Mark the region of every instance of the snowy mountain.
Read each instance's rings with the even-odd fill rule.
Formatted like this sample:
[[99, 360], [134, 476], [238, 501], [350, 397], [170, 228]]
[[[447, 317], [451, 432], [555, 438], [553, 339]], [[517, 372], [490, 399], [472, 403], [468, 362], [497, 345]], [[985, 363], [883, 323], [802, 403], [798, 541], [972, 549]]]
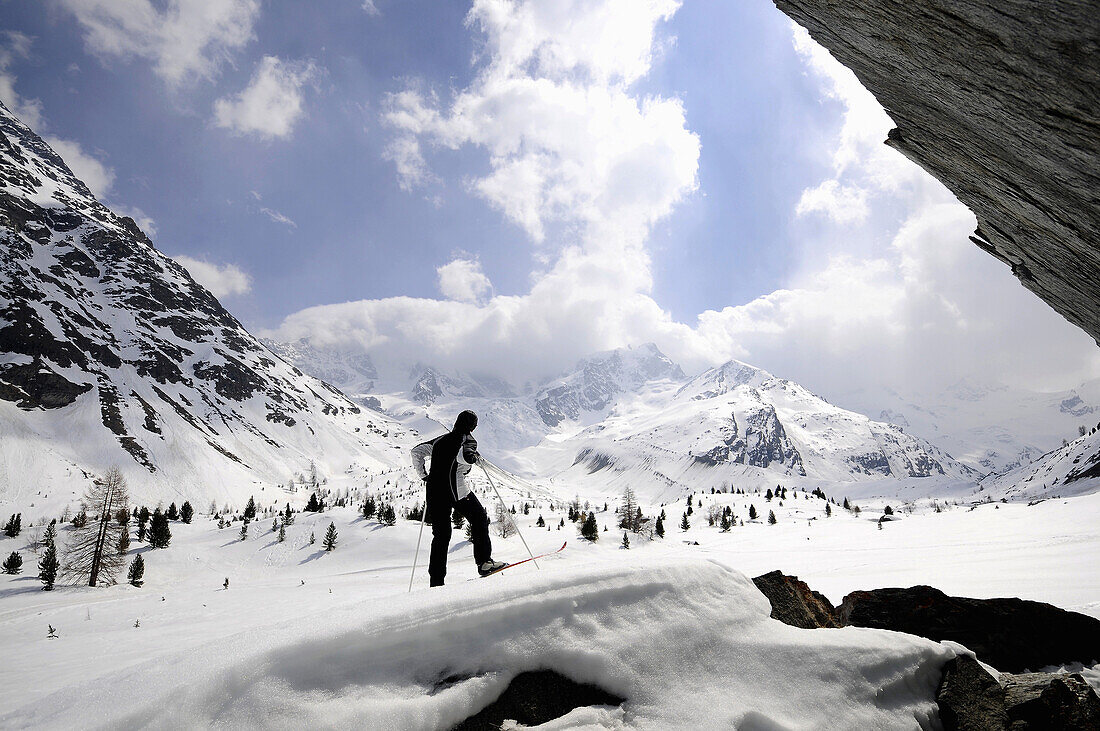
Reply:
[[[938, 448], [905, 432], [903, 428], [836, 407], [799, 385], [735, 360], [690, 378], [653, 344], [595, 354], [582, 360], [571, 371], [517, 396], [504, 384], [487, 390], [475, 379], [422, 366], [410, 370], [407, 378], [379, 379], [377, 398], [392, 416], [408, 421], [425, 415], [439, 422], [438, 430], [450, 425], [460, 409], [473, 409], [480, 417], [477, 436], [488, 455], [519, 474], [593, 485], [604, 480], [617, 489], [627, 481], [645, 495], [671, 494], [719, 486], [728, 480], [761, 485], [783, 477], [820, 483], [935, 477], [945, 481], [974, 481], [979, 475]], [[311, 364], [295, 360], [304, 370]]]
[[382, 467], [403, 459], [391, 446], [411, 439], [402, 428], [379, 414], [368, 415], [338, 390], [292, 366], [268, 350], [179, 265], [159, 252], [131, 219], [118, 216], [101, 204], [46, 143], [0, 104], [0, 441], [0, 503], [67, 502], [82, 491], [86, 476], [117, 463], [129, 478], [135, 499], [243, 499], [256, 487], [283, 483], [315, 461], [322, 474]]
[[1100, 380], [1087, 381], [1073, 389], [1049, 392], [982, 382], [970, 377], [940, 391], [903, 394], [894, 389], [870, 388], [854, 393], [841, 394], [833, 401], [883, 421], [898, 425], [949, 452], [959, 460], [983, 472], [1000, 472], [1028, 464], [1067, 439], [1076, 437], [1080, 426], [1094, 424], [1100, 417]]
[[994, 499], [1006, 498], [1020, 500], [1025, 499], [1029, 500], [1052, 497], [1067, 497], [1100, 491], [1100, 422], [1077, 439], [1047, 453], [1033, 462], [1000, 473], [992, 474], [983, 479], [979, 488], [982, 495]]

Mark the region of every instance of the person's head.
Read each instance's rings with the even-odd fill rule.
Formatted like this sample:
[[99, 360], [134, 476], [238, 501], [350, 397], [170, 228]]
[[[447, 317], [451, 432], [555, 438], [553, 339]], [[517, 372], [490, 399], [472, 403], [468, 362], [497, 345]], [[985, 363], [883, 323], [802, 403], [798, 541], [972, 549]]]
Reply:
[[453, 430], [455, 432], [465, 434], [471, 433], [477, 427], [477, 417], [475, 413], [469, 410], [465, 410], [460, 413], [456, 419]]

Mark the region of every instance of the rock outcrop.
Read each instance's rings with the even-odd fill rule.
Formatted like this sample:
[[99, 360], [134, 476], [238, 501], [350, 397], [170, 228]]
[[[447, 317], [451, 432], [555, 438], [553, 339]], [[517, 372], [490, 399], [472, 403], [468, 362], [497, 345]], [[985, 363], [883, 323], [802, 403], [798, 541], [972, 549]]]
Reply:
[[1100, 728], [1100, 699], [1080, 674], [1051, 673], [1005, 674], [996, 679], [971, 656], [960, 655], [946, 664], [936, 699], [945, 731], [1071, 731]]
[[506, 720], [516, 721], [524, 727], [543, 724], [560, 717], [579, 707], [588, 706], [619, 706], [626, 700], [595, 686], [578, 683], [554, 671], [545, 670], [521, 673], [515, 677], [499, 698], [488, 706], [454, 727], [451, 731], [485, 731], [501, 729]]
[[1093, 0], [1017, 0], [1008, 4], [976, 0], [933, 0], [903, 4], [887, 0], [774, 0], [778, 8], [804, 27], [873, 93], [897, 125], [886, 141], [944, 183], [978, 217], [973, 242], [1010, 266], [1020, 281], [1066, 318], [1100, 342], [1100, 93], [1100, 15]]
[[979, 658], [1002, 671], [1017, 672], [1074, 662], [1090, 665], [1100, 659], [1100, 620], [1043, 603], [1015, 598], [977, 599], [949, 596], [927, 585], [907, 588], [890, 588], [854, 592], [846, 596], [837, 610], [837, 618], [842, 624], [901, 631], [938, 641], [949, 640], [960, 643], [976, 653]]
[[779, 569], [753, 578], [754, 584], [768, 599], [772, 606], [771, 617], [787, 624], [804, 629], [833, 628], [841, 626], [836, 621], [834, 607], [825, 596], [813, 590], [804, 582], [794, 576], [784, 575]]

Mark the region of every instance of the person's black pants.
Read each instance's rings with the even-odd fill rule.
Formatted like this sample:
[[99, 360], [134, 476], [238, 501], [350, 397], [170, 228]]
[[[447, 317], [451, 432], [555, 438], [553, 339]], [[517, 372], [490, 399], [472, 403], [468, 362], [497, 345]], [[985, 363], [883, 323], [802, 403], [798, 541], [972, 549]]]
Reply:
[[479, 565], [491, 559], [491, 543], [489, 535], [489, 518], [485, 509], [473, 493], [458, 501], [454, 501], [449, 492], [442, 495], [431, 495], [427, 502], [428, 517], [431, 521], [433, 536], [428, 570], [431, 586], [442, 586], [446, 575], [448, 550], [452, 531], [451, 515], [452, 509], [464, 517], [470, 524], [475, 563]]

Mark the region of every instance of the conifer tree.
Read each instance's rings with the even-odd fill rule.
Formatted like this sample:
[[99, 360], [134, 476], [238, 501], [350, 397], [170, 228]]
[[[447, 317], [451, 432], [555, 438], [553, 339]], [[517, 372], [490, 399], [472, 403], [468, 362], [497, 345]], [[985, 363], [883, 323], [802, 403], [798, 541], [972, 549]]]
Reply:
[[186, 524], [190, 524], [193, 518], [194, 510], [189, 501], [185, 501], [180, 510], [180, 520]]
[[119, 525], [113, 517], [119, 509], [128, 509], [128, 496], [125, 479], [118, 467], [112, 467], [100, 478], [95, 479], [84, 494], [84, 504], [89, 505], [93, 511], [94, 520], [88, 521], [86, 509], [82, 508], [85, 519], [79, 527], [74, 519], [74, 531], [66, 546], [63, 574], [66, 580], [95, 586], [101, 581], [106, 584], [113, 584], [123, 562], [118, 550], [119, 534], [127, 530], [126, 526]]
[[758, 514], [754, 504], [750, 504], [749, 512], [749, 516], [750, 520], [754, 520], [758, 518]]
[[279, 527], [278, 538], [278, 542], [285, 542], [285, 524], [281, 524]]
[[826, 517], [831, 517], [832, 513], [831, 506], [827, 501], [825, 509], [825, 513]]
[[546, 527], [546, 524], [544, 519], [542, 515], [540, 514], [536, 522], [536, 526], [539, 527]]
[[630, 531], [637, 532], [639, 525], [637, 518], [638, 508], [636, 497], [632, 489], [629, 485], [625, 487], [621, 504], [618, 510], [619, 518], [618, 527], [623, 528]]
[[330, 552], [336, 548], [338, 533], [333, 522], [331, 522], [326, 532], [325, 538], [323, 540], [323, 545], [326, 551]]
[[2, 569], [4, 573], [14, 575], [21, 573], [23, 560], [19, 553], [13, 551], [6, 560], [2, 563]]
[[127, 575], [128, 582], [135, 587], [139, 587], [143, 585], [143, 576], [145, 567], [142, 555], [138, 552], [135, 556], [129, 567]]
[[307, 512], [321, 512], [320, 503], [318, 500], [317, 494], [315, 493], [311, 493], [310, 497], [304, 509]]
[[240, 540], [243, 541], [247, 539], [248, 532], [249, 520], [245, 518], [242, 523], [239, 535]]
[[657, 519], [655, 527], [654, 532], [657, 537], [663, 538], [665, 535], [665, 531], [663, 521], [663, 517], [659, 516]]
[[681, 520], [680, 528], [684, 531], [690, 530], [690, 524], [687, 512], [685, 512], [682, 517], [682, 522]]
[[179, 512], [176, 504], [172, 502], [166, 512], [166, 516], [168, 520], [173, 521], [177, 521], [179, 518]]
[[127, 526], [122, 526], [122, 529], [119, 533], [118, 539], [116, 547], [117, 551], [120, 556], [124, 555], [128, 550], [130, 543], [129, 532]]
[[622, 547], [625, 549], [630, 549], [630, 543], [628, 533], [624, 530], [623, 536]]
[[309, 541], [310, 545], [314, 545], [315, 543], [315, 533], [311, 532]]
[[461, 513], [454, 511], [452, 515], [452, 524], [455, 529], [462, 529], [465, 524], [465, 520]]
[[845, 510], [849, 510], [851, 509], [849, 501], [847, 497], [844, 497], [842, 506]]
[[273, 519], [272, 527], [271, 528], [271, 532], [277, 532], [279, 527], [278, 519], [276, 518], [277, 519]]
[[54, 541], [50, 540], [46, 544], [45, 550], [42, 557], [39, 562], [39, 578], [43, 583], [43, 590], [49, 591], [53, 589], [60, 566]]
[[293, 512], [288, 502], [285, 510], [283, 516], [283, 524], [287, 526], [293, 525], [295, 520]]
[[773, 499], [773, 494], [771, 489], [769, 488], [766, 493], [765, 495], [765, 499], [768, 503], [769, 502]]
[[396, 514], [392, 505], [386, 505], [383, 512], [382, 523], [388, 526], [392, 526], [396, 524]]
[[374, 517], [377, 511], [377, 505], [373, 496], [368, 495], [362, 509], [364, 517], [369, 520]]
[[83, 504], [80, 510], [72, 517], [71, 524], [74, 528], [79, 529], [86, 527], [88, 520], [86, 508]]
[[768, 524], [774, 525], [778, 522], [773, 510], [772, 512], [770, 509], [768, 519]]
[[729, 532], [731, 528], [731, 519], [729, 513], [723, 512], [720, 521], [719, 527], [722, 532]]
[[594, 512], [590, 512], [585, 519], [581, 529], [581, 537], [587, 540], [594, 542], [598, 540], [599, 536], [599, 532]]
[[170, 543], [172, 536], [167, 517], [158, 507], [154, 512], [150, 520], [149, 537], [149, 542], [152, 547], [158, 549], [167, 548]]
[[242, 515], [245, 520], [251, 520], [256, 517], [256, 506], [254, 498], [251, 495]]

